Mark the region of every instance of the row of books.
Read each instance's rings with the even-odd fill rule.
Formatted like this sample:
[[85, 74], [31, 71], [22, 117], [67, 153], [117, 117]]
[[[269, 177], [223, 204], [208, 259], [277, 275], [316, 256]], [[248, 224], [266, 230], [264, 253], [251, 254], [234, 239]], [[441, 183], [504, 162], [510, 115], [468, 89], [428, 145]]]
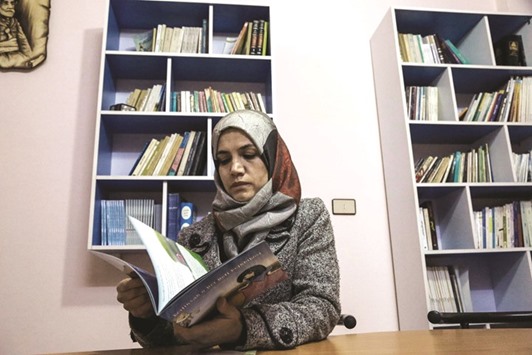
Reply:
[[145, 111], [147, 112], [164, 111], [165, 101], [165, 93], [166, 85], [162, 84], [154, 84], [153, 87], [149, 88], [142, 89], [138, 88], [134, 89], [128, 96], [126, 100], [126, 104], [135, 108], [136, 111]]
[[182, 134], [178, 133], [174, 133], [161, 139], [153, 138], [145, 144], [144, 148], [136, 160], [131, 170], [129, 175], [134, 176], [179, 176], [206, 175], [207, 147], [207, 135], [206, 131], [193, 131], [186, 131]]
[[462, 312], [467, 311], [464, 300], [464, 291], [462, 288], [457, 269], [452, 266], [427, 266], [427, 278], [429, 289], [429, 295], [430, 309], [442, 312]]
[[469, 106], [462, 111], [460, 115], [460, 120], [465, 121], [476, 121], [487, 122], [491, 121], [504, 122], [532, 122], [532, 77], [513, 76], [508, 81], [500, 90], [492, 92], [480, 92], [475, 94], [471, 100]]
[[100, 204], [101, 208], [101, 245], [141, 245], [142, 243], [134, 228], [127, 217], [128, 215], [136, 218], [155, 229], [161, 232], [160, 220], [161, 222], [161, 210], [162, 206], [151, 199], [127, 199], [123, 200], [101, 200]]
[[420, 206], [418, 210], [419, 216], [419, 233], [421, 240], [423, 250], [438, 250], [439, 248], [438, 236], [434, 214], [434, 210], [431, 201], [424, 201]]
[[182, 197], [179, 193], [168, 193], [167, 218], [167, 237], [172, 240], [178, 241], [178, 235], [180, 230], [195, 222], [197, 217], [197, 210], [195, 204], [184, 199]]
[[266, 55], [268, 40], [268, 32], [269, 22], [263, 19], [257, 19], [244, 23], [237, 37], [227, 37], [224, 46], [223, 53], [227, 54], [262, 55]]
[[265, 105], [261, 93], [249, 92], [238, 92], [224, 93], [216, 90], [210, 87], [203, 90], [187, 91], [176, 91], [172, 92], [170, 102], [170, 111], [175, 112], [212, 112], [227, 113], [243, 109], [249, 109], [266, 113]]
[[515, 174], [516, 178], [516, 182], [528, 182], [532, 181], [532, 151], [524, 153], [518, 153], [512, 152], [512, 161]]
[[474, 212], [476, 224], [476, 247], [480, 249], [508, 248], [523, 247], [532, 247], [532, 200], [515, 201], [499, 206], [487, 206], [478, 211]]
[[445, 63], [454, 64], [470, 64], [470, 62], [458, 48], [448, 39], [444, 39], [437, 34], [431, 34], [424, 36], [420, 34], [406, 33], [399, 33], [398, 36], [401, 58], [403, 62], [425, 63], [432, 64], [441, 64]]
[[134, 38], [135, 47], [136, 51], [162, 52], [179, 53], [207, 53], [207, 20], [204, 18], [202, 27], [188, 27], [190, 26], [176, 27], [168, 26], [165, 24], [159, 24], [151, 30], [136, 34]]
[[438, 121], [438, 88], [433, 86], [407, 86], [405, 92], [406, 93], [407, 113], [410, 120], [415, 120]]
[[431, 155], [418, 159], [415, 165], [415, 172], [416, 182], [421, 183], [469, 182], [493, 182], [493, 178], [488, 144], [484, 144], [476, 148], [474, 148], [467, 152], [457, 151], [444, 157]]

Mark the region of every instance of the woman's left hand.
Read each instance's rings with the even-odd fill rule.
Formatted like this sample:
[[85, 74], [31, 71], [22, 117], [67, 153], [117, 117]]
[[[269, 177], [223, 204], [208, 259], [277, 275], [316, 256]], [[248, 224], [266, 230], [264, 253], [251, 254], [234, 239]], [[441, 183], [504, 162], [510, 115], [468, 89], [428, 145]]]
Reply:
[[218, 345], [237, 342], [240, 338], [243, 330], [243, 321], [239, 309], [228, 302], [224, 297], [217, 299], [216, 306], [218, 313], [214, 318], [205, 321], [188, 328], [180, 326], [174, 323], [174, 334], [181, 342], [202, 348], [206, 348]]

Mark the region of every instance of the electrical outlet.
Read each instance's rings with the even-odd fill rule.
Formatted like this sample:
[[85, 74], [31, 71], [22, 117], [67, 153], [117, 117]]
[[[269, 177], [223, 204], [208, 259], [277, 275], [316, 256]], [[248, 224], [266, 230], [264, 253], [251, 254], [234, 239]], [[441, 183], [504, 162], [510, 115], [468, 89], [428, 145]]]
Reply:
[[336, 215], [355, 215], [356, 213], [356, 203], [355, 199], [333, 199], [332, 202], [332, 213]]

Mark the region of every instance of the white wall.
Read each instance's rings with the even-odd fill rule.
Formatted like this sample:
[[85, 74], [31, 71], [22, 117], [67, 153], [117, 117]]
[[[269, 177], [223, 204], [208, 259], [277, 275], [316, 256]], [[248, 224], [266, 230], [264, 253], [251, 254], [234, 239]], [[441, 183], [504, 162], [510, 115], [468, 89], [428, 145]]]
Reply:
[[[126, 314], [117, 303], [114, 286], [123, 276], [86, 251], [93, 147], [101, 41], [106, 3], [102, 0], [52, 0], [48, 57], [41, 66], [30, 72], [0, 72], [0, 165], [3, 169], [0, 182], [0, 354], [21, 354], [126, 348], [134, 346], [129, 339]], [[526, 0], [461, 1], [397, 1], [349, 2], [334, 0], [301, 6], [299, 2], [251, 1], [237, 3], [272, 4], [272, 42], [275, 59], [274, 76], [276, 90], [275, 117], [299, 170], [305, 196], [321, 196], [329, 206], [332, 198], [356, 198], [357, 216], [333, 216], [342, 278], [342, 301], [345, 312], [356, 315], [358, 322], [355, 332], [397, 330], [392, 271], [380, 157], [377, 118], [374, 99], [369, 39], [388, 6], [415, 6], [482, 11], [503, 10], [532, 12], [532, 5]], [[345, 332], [340, 327], [335, 333]]]

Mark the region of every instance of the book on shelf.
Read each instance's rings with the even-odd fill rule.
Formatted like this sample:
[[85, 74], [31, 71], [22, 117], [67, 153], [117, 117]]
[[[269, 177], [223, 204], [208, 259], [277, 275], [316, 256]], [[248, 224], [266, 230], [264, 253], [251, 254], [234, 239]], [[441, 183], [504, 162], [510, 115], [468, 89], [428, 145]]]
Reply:
[[189, 153], [187, 159], [183, 173], [184, 176], [188, 176], [192, 175], [191, 170], [193, 164], [194, 158], [198, 153], [199, 155], [199, 147], [201, 136], [204, 134], [203, 131], [196, 131], [194, 135], [194, 139], [192, 142], [191, 148]]
[[[246, 38], [243, 51], [243, 54], [249, 55], [251, 54], [252, 38], [252, 30], [247, 30], [246, 33]], [[252, 28], [253, 24], [253, 22], [248, 22], [248, 28]]]
[[250, 46], [250, 50], [249, 54], [254, 55], [258, 54], [257, 53], [258, 42], [259, 36], [259, 20], [254, 20], [249, 23], [248, 28], [248, 33], [251, 32], [250, 40], [251, 40]]
[[527, 66], [526, 61], [526, 57], [525, 50], [523, 44], [522, 35], [512, 34], [504, 37], [498, 41], [495, 45], [495, 57], [497, 65], [518, 66]]
[[244, 47], [246, 37], [248, 29], [249, 23], [245, 21], [240, 31], [234, 46], [231, 52], [231, 54], [243, 54], [242, 51]]
[[183, 156], [186, 147], [188, 143], [188, 140], [190, 135], [190, 131], [186, 131], [183, 135], [183, 138], [177, 151], [173, 161], [170, 169], [169, 170], [168, 175], [172, 176], [176, 175]]
[[179, 207], [179, 230], [189, 226], [196, 221], [197, 211], [195, 204], [191, 202], [187, 201], [181, 201]]
[[136, 51], [144, 52], [148, 52], [152, 51], [153, 41], [154, 31], [152, 30], [148, 30], [150, 31], [144, 31], [140, 33], [135, 34], [133, 38], [133, 39], [135, 46]]
[[226, 37], [224, 44], [223, 51], [222, 49], [222, 54], [232, 54], [233, 49], [236, 43], [238, 37]]
[[195, 138], [196, 134], [196, 131], [190, 131], [186, 146], [183, 153], [178, 169], [176, 172], [177, 177], [178, 176], [183, 176], [184, 174], [190, 152], [194, 143]]
[[166, 28], [166, 24], [158, 24], [156, 27], [156, 31], [154, 47], [154, 52], [162, 52], [162, 51], [164, 44], [165, 32]]
[[263, 35], [262, 42], [261, 55], [265, 56], [267, 52], [267, 44], [269, 39], [268, 37], [269, 25], [269, 21], [264, 20], [260, 20], [263, 21]]
[[129, 217], [130, 220], [145, 246], [154, 269], [154, 274], [112, 255], [101, 252], [95, 252], [96, 255], [123, 272], [131, 276], [140, 278], [145, 286], [156, 314], [165, 319], [183, 326], [192, 326], [214, 312], [216, 300], [220, 297], [226, 297], [229, 302], [241, 306], [273, 286], [289, 277], [266, 242], [262, 242], [232, 258], [210, 271], [199, 255], [171, 240], [135, 218]]
[[455, 57], [457, 58], [459, 63], [462, 64], [471, 64], [470, 60], [457, 48], [451, 40], [445, 38], [444, 42], [450, 50]]
[[185, 175], [193, 175], [191, 176], [201, 175], [204, 169], [205, 164], [207, 159], [206, 155], [207, 151], [207, 135], [206, 131], [197, 131], [198, 140], [193, 153], [194, 153], [190, 164], [190, 168], [186, 170]]
[[180, 229], [179, 226], [180, 209], [181, 197], [179, 193], [168, 193], [167, 214], [167, 231], [166, 236], [173, 241], [177, 241], [177, 237]]
[[423, 209], [425, 221], [425, 224], [428, 228], [428, 240], [430, 241], [429, 246], [429, 250], [438, 250], [439, 248], [438, 238], [436, 224], [434, 209], [432, 201], [428, 200], [420, 204]]

